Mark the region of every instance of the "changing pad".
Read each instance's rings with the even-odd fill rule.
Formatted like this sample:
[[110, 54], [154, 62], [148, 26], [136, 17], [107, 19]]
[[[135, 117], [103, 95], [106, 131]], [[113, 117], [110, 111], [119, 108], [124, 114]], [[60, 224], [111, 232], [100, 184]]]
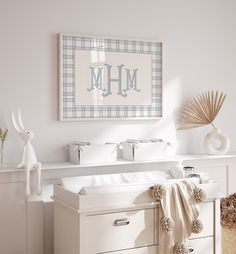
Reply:
[[[72, 177], [60, 178], [60, 184], [68, 190], [78, 194], [85, 195], [95, 193], [113, 192], [130, 191], [139, 189], [144, 190], [156, 183], [172, 183], [178, 181], [182, 181], [185, 179], [171, 179], [171, 176], [165, 171], [148, 171], [144, 172], [126, 173], [114, 174], [98, 175], [86, 176]], [[193, 179], [195, 178], [189, 179], [188, 177], [187, 181], [194, 181], [198, 182], [198, 179]]]

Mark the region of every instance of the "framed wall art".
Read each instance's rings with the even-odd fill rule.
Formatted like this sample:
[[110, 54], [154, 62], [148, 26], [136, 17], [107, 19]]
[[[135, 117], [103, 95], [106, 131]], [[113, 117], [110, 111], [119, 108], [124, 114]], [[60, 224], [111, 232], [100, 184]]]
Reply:
[[162, 45], [160, 42], [131, 39], [96, 37], [60, 34], [60, 112], [60, 120], [71, 120], [112, 119], [156, 119], [162, 117]]

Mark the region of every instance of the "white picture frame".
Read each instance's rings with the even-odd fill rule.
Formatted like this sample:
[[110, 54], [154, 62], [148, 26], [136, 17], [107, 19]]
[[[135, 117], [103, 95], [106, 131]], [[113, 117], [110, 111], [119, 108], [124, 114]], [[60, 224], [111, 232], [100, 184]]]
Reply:
[[87, 36], [60, 34], [59, 39], [60, 57], [59, 55], [60, 87], [59, 99], [60, 103], [59, 120], [64, 121], [97, 120], [109, 120], [158, 119], [162, 118], [162, 43], [157, 41], [93, 36]]

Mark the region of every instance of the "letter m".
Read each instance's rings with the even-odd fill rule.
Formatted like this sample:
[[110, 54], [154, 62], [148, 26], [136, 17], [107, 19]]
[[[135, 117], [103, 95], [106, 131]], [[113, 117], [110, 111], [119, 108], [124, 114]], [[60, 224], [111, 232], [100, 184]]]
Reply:
[[131, 70], [127, 68], [125, 68], [127, 75], [127, 84], [126, 89], [124, 89], [125, 92], [131, 89], [133, 89], [138, 92], [140, 92], [140, 89], [137, 88], [137, 73], [138, 69], [134, 69], [132, 75], [131, 74]]
[[92, 91], [94, 89], [104, 90], [102, 88], [102, 81], [103, 67], [90, 67], [91, 86], [91, 87], [86, 89], [89, 91]]

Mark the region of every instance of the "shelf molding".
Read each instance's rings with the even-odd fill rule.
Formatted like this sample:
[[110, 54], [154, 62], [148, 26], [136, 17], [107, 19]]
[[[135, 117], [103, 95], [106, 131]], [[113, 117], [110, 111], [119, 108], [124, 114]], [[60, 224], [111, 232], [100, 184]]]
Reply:
[[[167, 156], [164, 158], [158, 158], [155, 160], [130, 161], [122, 159], [118, 159], [117, 161], [113, 163], [95, 164], [83, 164], [85, 165], [78, 164], [74, 164], [69, 162], [47, 163], [43, 163], [42, 166], [42, 171], [64, 170], [65, 169], [78, 169], [99, 167], [120, 166], [129, 166], [141, 164], [162, 163], [173, 163], [181, 161], [202, 160], [223, 159], [236, 159], [236, 154], [226, 155], [201, 155], [195, 154], [197, 155], [185, 155]], [[24, 173], [25, 169], [20, 169], [13, 165], [7, 165], [9, 166], [0, 167], [0, 174], [3, 173], [11, 173], [15, 172]]]

